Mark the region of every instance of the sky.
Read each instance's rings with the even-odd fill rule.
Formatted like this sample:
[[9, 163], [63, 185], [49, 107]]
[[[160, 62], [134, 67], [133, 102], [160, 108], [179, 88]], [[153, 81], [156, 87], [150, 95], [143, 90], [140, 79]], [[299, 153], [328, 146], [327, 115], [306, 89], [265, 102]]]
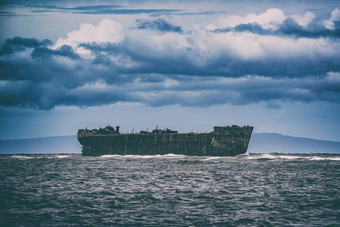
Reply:
[[258, 1], [236, 0], [222, 1], [77, 1], [51, 0], [9, 1], [0, 2], [0, 139], [13, 139], [73, 135], [81, 128], [95, 128], [120, 125], [123, 132], [137, 131], [156, 128], [168, 128], [182, 132], [209, 132], [217, 125], [253, 125], [255, 133], [277, 133], [293, 136], [336, 141], [340, 140], [340, 1], [321, 1], [317, 0], [301, 1], [262, 0]]

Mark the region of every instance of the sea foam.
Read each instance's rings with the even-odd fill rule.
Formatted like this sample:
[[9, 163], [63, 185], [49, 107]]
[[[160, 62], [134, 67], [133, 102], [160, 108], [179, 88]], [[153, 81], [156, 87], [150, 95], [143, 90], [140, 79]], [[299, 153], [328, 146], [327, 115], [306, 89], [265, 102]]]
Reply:
[[19, 155], [15, 155], [11, 156], [12, 158], [19, 159], [31, 159], [35, 158], [31, 156]]
[[246, 157], [246, 159], [254, 160], [259, 159], [259, 160], [264, 159], [274, 160], [277, 159], [285, 159], [289, 160], [302, 159], [315, 161], [330, 160], [336, 161], [340, 161], [340, 157], [323, 157], [307, 155], [280, 155], [266, 154], [263, 154], [259, 155], [254, 155]]
[[184, 158], [188, 156], [184, 155], [170, 154], [172, 153], [168, 154], [162, 155], [103, 155], [99, 157], [104, 158], [124, 158], [139, 159], [143, 159], [160, 158]]
[[68, 155], [56, 155], [55, 158], [68, 158], [70, 156]]

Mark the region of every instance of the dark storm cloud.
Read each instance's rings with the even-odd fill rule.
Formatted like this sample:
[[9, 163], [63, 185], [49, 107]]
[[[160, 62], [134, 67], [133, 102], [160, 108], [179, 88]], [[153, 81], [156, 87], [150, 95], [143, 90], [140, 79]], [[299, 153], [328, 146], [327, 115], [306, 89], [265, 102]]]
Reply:
[[71, 47], [67, 45], [63, 45], [60, 49], [56, 50], [53, 50], [46, 47], [39, 47], [35, 48], [31, 54], [32, 57], [35, 58], [47, 58], [53, 56], [62, 56], [67, 57], [73, 59], [78, 59], [80, 58], [78, 54], [75, 53]]
[[80, 6], [68, 8], [61, 8], [63, 9], [74, 10], [85, 11], [105, 10], [118, 8], [122, 8], [124, 6], [116, 5], [89, 5], [87, 6]]
[[230, 32], [248, 32], [261, 35], [284, 36], [292, 36], [298, 38], [300, 37], [313, 38], [327, 37], [332, 38], [340, 38], [340, 22], [336, 21], [334, 22], [335, 26], [335, 30], [328, 29], [319, 23], [313, 22], [306, 27], [301, 26], [296, 22], [292, 18], [288, 17], [281, 23], [277, 29], [265, 29], [260, 25], [256, 23], [239, 24], [234, 27], [230, 28], [217, 29], [213, 31], [217, 33]]
[[[340, 55], [336, 53], [332, 54], [319, 54], [317, 46], [312, 54], [304, 53], [309, 49], [303, 48], [297, 52], [288, 52], [288, 55], [280, 54], [275, 50], [250, 58], [240, 57], [234, 49], [223, 49], [224, 45], [211, 51], [218, 40], [227, 38], [221, 34], [212, 34], [220, 36], [203, 50], [198, 44], [207, 37], [195, 36], [183, 33], [181, 27], [175, 26], [162, 19], [153, 21], [137, 20], [138, 29], [132, 31], [146, 36], [141, 36], [137, 39], [127, 36], [124, 40], [114, 43], [81, 43], [75, 47], [64, 45], [56, 49], [49, 40], [30, 39], [18, 37], [6, 40], [0, 47], [0, 105], [50, 110], [58, 105], [91, 106], [110, 104], [118, 102], [139, 102], [152, 106], [177, 104], [185, 106], [207, 106], [227, 103], [237, 105], [262, 102], [269, 103], [271, 107], [277, 107], [274, 102], [287, 101], [300, 101], [304, 102], [321, 101], [338, 103], [340, 99]], [[242, 24], [233, 28], [230, 32], [239, 33], [245, 31], [265, 35], [274, 31], [263, 29], [259, 24]], [[293, 21], [287, 20], [280, 25], [280, 33], [284, 32], [286, 36], [302, 36], [302, 28]], [[149, 41], [145, 29], [160, 30], [162, 34]], [[91, 56], [83, 59], [76, 51], [79, 47], [89, 51]], [[311, 41], [323, 36], [315, 35], [310, 37]], [[329, 40], [329, 46], [334, 46], [333, 40]], [[166, 46], [161, 42], [163, 37], [166, 41]], [[175, 35], [170, 32], [179, 33]]]
[[84, 11], [82, 10], [77, 12], [77, 13], [84, 14], [169, 14], [177, 12], [179, 12], [182, 10], [172, 9], [106, 9], [102, 9], [100, 10], [94, 10]]
[[15, 14], [13, 12], [1, 11], [0, 12], [0, 16], [15, 16]]
[[181, 11], [172, 13], [172, 15], [184, 16], [188, 16], [203, 15], [226, 15], [227, 13], [227, 11], [204, 11], [198, 10], [200, 11]]
[[[99, 9], [91, 10], [87, 10], [89, 11], [83, 10], [75, 10], [71, 8], [72, 9], [62, 9], [62, 11], [71, 11], [72, 13], [85, 14], [101, 14], [99, 15], [108, 14], [126, 15], [133, 14], [169, 14], [181, 11], [180, 10], [164, 9], [105, 9], [97, 10]], [[38, 13], [51, 12], [50, 10], [44, 9], [42, 10], [32, 10], [33, 12]]]
[[[20, 6], [27, 7], [31, 8], [31, 13], [46, 13], [53, 12], [51, 13], [60, 12], [64, 13], [67, 12], [77, 14], [110, 15], [108, 14], [119, 15], [126, 15], [145, 14], [149, 14], [153, 16], [166, 15], [177, 15], [181, 16], [186, 15], [208, 15], [225, 14], [227, 11], [216, 11], [212, 10], [208, 11], [202, 11], [201, 9], [197, 11], [193, 11], [173, 8], [147, 8], [143, 7], [139, 8], [138, 5], [142, 3], [142, 1], [131, 1], [127, 4], [111, 4], [110, 5], [111, 1], [102, 1], [93, 3], [93, 1], [89, 1], [73, 2], [72, 4], [80, 6], [68, 7], [63, 7], [71, 3], [68, 1], [39, 1], [2, 1], [0, 5], [9, 6]], [[0, 17], [1, 15], [10, 16], [23, 16], [20, 14], [15, 14], [11, 12], [0, 12]], [[135, 5], [135, 7], [130, 7], [130, 5]], [[131, 4], [133, 2], [136, 4]]]
[[107, 43], [97, 44], [93, 42], [94, 43], [83, 43], [79, 44], [79, 46], [89, 50], [97, 55], [101, 53], [99, 52], [104, 52], [109, 53], [114, 55], [119, 54], [129, 54], [127, 53], [127, 49], [124, 44], [125, 43]]
[[[127, 73], [154, 73], [170, 75], [174, 75], [181, 74], [185, 75], [238, 77], [250, 74], [261, 75], [271, 77], [304, 77], [312, 75], [324, 75], [332, 71], [336, 72], [340, 70], [340, 56], [319, 56], [316, 58], [313, 56], [291, 56], [288, 58], [282, 58], [274, 55], [262, 58], [247, 60], [236, 58], [232, 53], [224, 52], [210, 58], [203, 64], [198, 64], [193, 61], [191, 56], [201, 52], [199, 50], [189, 49], [173, 52], [169, 48], [169, 53], [159, 53], [155, 50], [151, 49], [147, 49], [143, 50], [143, 48], [130, 41], [126, 41], [118, 45], [116, 44], [83, 44], [81, 46], [96, 53], [96, 63], [106, 65], [111, 63], [107, 56], [116, 55], [123, 59], [129, 59], [135, 62], [140, 63], [138, 67], [125, 68], [121, 68], [122, 72]], [[101, 54], [106, 52], [106, 56]]]
[[164, 32], [173, 32], [182, 33], [183, 31], [181, 27], [180, 26], [176, 26], [171, 24], [165, 20], [161, 18], [158, 18], [160, 19], [149, 21], [151, 20], [147, 20], [141, 19], [136, 21], [136, 28], [139, 29], [147, 29]]
[[52, 44], [52, 42], [51, 41], [47, 39], [40, 41], [36, 39], [32, 38], [30, 38], [14, 37], [16, 38], [8, 39], [1, 45], [0, 51], [0, 55], [11, 54], [15, 52], [17, 52], [25, 50], [26, 47], [34, 48], [42, 46], [47, 46]]
[[167, 9], [139, 8], [130, 8], [126, 6], [120, 5], [87, 5], [72, 7], [62, 7], [55, 5], [32, 5], [32, 7], [37, 8], [32, 10], [33, 13], [56, 12], [67, 12], [81, 14], [103, 14], [101, 15], [110, 14], [116, 14], [120, 15], [129, 14], [169, 14], [181, 12], [181, 10], [175, 9]]

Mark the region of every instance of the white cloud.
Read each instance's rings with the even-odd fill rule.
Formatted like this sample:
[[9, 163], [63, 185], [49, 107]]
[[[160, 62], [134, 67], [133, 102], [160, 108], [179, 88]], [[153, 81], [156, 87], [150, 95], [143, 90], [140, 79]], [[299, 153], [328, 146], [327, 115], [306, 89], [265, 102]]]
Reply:
[[81, 24], [79, 30], [71, 31], [73, 32], [68, 33], [66, 38], [59, 38], [55, 44], [54, 48], [58, 48], [64, 45], [68, 45], [75, 49], [77, 53], [83, 56], [90, 54], [90, 51], [78, 46], [81, 43], [90, 43], [94, 42], [99, 44], [100, 43], [104, 43], [108, 42], [115, 43], [121, 42], [124, 38], [123, 28], [121, 24], [109, 19], [103, 19], [97, 26], [87, 23]]
[[[96, 56], [90, 50], [79, 46], [80, 43], [89, 43], [94, 42], [98, 44], [109, 42], [116, 43], [122, 42], [125, 38], [125, 47], [131, 52], [144, 59], [181, 59], [190, 61], [193, 65], [202, 66], [217, 59], [228, 59], [231, 57], [236, 60], [256, 60], [270, 58], [274, 57], [278, 59], [287, 59], [299, 57], [305, 57], [309, 58], [320, 54], [324, 56], [334, 55], [334, 51], [339, 51], [339, 45], [327, 39], [321, 38], [316, 39], [298, 38], [263, 35], [256, 34], [249, 32], [233, 32], [217, 33], [211, 32], [212, 29], [235, 26], [244, 23], [257, 23], [266, 29], [275, 29], [287, 18], [281, 9], [271, 8], [260, 14], [249, 14], [244, 17], [233, 15], [222, 18], [223, 27], [218, 23], [211, 24], [206, 26], [193, 25], [193, 30], [189, 33], [177, 34], [179, 33], [157, 33], [144, 30], [126, 30], [124, 33], [122, 25], [114, 21], [107, 19], [102, 20], [98, 25], [86, 24], [82, 24], [79, 29], [68, 33], [66, 38], [59, 38], [55, 45], [55, 49], [65, 44], [72, 46], [75, 51], [83, 58], [93, 58]], [[117, 53], [113, 55], [109, 52], [104, 52], [100, 53], [104, 55], [118, 66], [122, 67], [131, 68], [140, 66], [140, 62], [126, 55]], [[291, 16], [299, 25], [306, 26], [315, 19], [315, 15], [310, 12], [303, 14], [298, 14]], [[331, 22], [340, 16], [340, 9], [335, 9], [332, 13]]]
[[332, 40], [324, 38], [313, 39], [307, 38], [298, 38], [262, 35], [255, 34], [247, 32], [237, 33], [233, 32], [219, 33], [204, 32], [202, 28], [202, 31], [196, 31], [187, 36], [191, 41], [191, 47], [197, 51], [187, 52], [187, 53], [192, 61], [203, 64], [210, 60], [224, 56], [232, 56], [235, 60], [239, 59], [243, 60], [270, 59], [274, 58], [279, 59], [287, 59], [304, 57], [305, 58], [317, 58], [317, 56], [336, 56], [338, 51], [340, 50], [340, 45]]
[[294, 20], [297, 23], [301, 26], [305, 27], [313, 21], [316, 17], [316, 15], [311, 12], [306, 12], [304, 15], [298, 14], [291, 16]]
[[340, 73], [338, 72], [329, 72], [327, 76], [327, 79], [332, 82], [340, 82]]
[[335, 25], [334, 22], [336, 21], [340, 21], [340, 10], [337, 8], [333, 10], [331, 14], [331, 18], [329, 20], [325, 20], [323, 23], [326, 28], [333, 30], [335, 29]]
[[279, 24], [281, 24], [286, 18], [282, 10], [275, 8], [269, 8], [271, 9], [267, 9], [264, 13], [258, 15], [256, 14], [249, 14], [244, 17], [233, 15], [224, 17], [219, 20], [218, 25], [221, 27], [233, 27], [239, 25], [239, 24], [256, 23], [262, 26], [263, 28], [268, 29], [277, 29]]

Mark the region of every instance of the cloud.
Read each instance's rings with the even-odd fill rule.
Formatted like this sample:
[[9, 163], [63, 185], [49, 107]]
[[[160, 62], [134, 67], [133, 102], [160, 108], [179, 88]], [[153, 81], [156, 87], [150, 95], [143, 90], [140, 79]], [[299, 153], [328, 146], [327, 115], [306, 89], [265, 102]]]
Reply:
[[[34, 62], [30, 63], [40, 70], [32, 70], [25, 72], [31, 74], [19, 80], [2, 80], [0, 84], [0, 105], [5, 106], [19, 106], [27, 108], [50, 109], [59, 105], [70, 105], [83, 107], [110, 104], [120, 102], [140, 102], [152, 106], [161, 106], [175, 104], [186, 106], [208, 106], [228, 103], [234, 105], [244, 105], [252, 103], [266, 102], [270, 105], [277, 102], [288, 101], [299, 101], [303, 102], [324, 101], [337, 103], [340, 97], [340, 73], [330, 73], [326, 76], [321, 78], [309, 77], [302, 80], [294, 78], [274, 78], [250, 75], [237, 78], [214, 77], [208, 76], [200, 76], [141, 74], [120, 75], [94, 67], [83, 67], [84, 61], [77, 62], [74, 67], [62, 67], [52, 58], [42, 64]], [[32, 73], [38, 73], [42, 74], [40, 78], [34, 79]], [[51, 68], [57, 68], [59, 72], [47, 70]]]
[[172, 9], [101, 9], [99, 10], [94, 10], [82, 11], [78, 11], [78, 13], [87, 14], [170, 14], [174, 13], [179, 12], [182, 10]]
[[64, 45], [68, 45], [75, 49], [77, 53], [82, 54], [88, 54], [82, 48], [78, 49], [78, 45], [82, 43], [91, 43], [93, 42], [98, 44], [107, 42], [112, 43], [116, 43], [121, 42], [124, 38], [123, 28], [122, 25], [112, 20], [104, 19], [96, 26], [86, 23], [81, 24], [79, 30], [71, 31], [73, 32], [68, 33], [66, 38], [59, 38], [53, 47], [58, 48]]
[[[68, 12], [80, 14], [90, 14], [95, 15], [99, 14], [104, 15], [110, 14], [123, 15], [149, 14], [172, 14], [182, 12], [178, 9], [154, 8], [139, 8], [129, 7], [125, 5], [104, 4], [98, 5], [86, 5], [71, 7], [64, 7], [60, 6], [70, 4], [69, 2], [63, 4], [59, 2], [59, 5], [46, 4], [46, 2], [42, 2], [39, 4], [34, 4], [25, 3], [26, 7], [28, 5], [32, 7], [32, 12], [35, 13], [58, 12]], [[52, 3], [55, 4], [55, 2]]]
[[97, 12], [101, 10], [110, 10], [118, 8], [122, 8], [124, 6], [118, 5], [113, 5], [109, 4], [111, 5], [95, 5], [79, 6], [66, 8], [64, 7], [55, 7], [58, 9], [68, 10], [83, 11], [93, 11], [93, 12], [97, 11]]
[[76, 54], [70, 46], [64, 45], [60, 48], [61, 49], [55, 50], [44, 47], [39, 47], [34, 49], [31, 54], [33, 58], [48, 58], [52, 56], [62, 56], [67, 57], [73, 59], [78, 59], [80, 58], [78, 54]]
[[140, 29], [148, 29], [163, 32], [173, 32], [182, 33], [183, 31], [181, 27], [180, 26], [176, 26], [169, 23], [165, 20], [161, 18], [159, 18], [159, 19], [151, 21], [149, 20], [140, 19], [135, 22], [136, 24], [135, 28]]
[[240, 24], [250, 24], [254, 23], [258, 24], [265, 29], [274, 29], [286, 19], [286, 17], [284, 13], [281, 9], [275, 8], [269, 8], [271, 9], [267, 9], [264, 13], [258, 15], [256, 14], [249, 14], [244, 17], [243, 17], [236, 15], [225, 16], [221, 18], [220, 19], [217, 25], [217, 26], [222, 27], [232, 27], [236, 26]]
[[239, 24], [233, 27], [219, 28], [214, 29], [211, 31], [216, 33], [237, 32], [247, 32], [255, 34], [263, 35], [278, 36], [291, 36], [297, 38], [301, 37], [312, 38], [326, 37], [333, 38], [340, 38], [340, 26], [336, 28], [330, 29], [323, 26], [317, 23], [312, 23], [313, 20], [307, 19], [297, 19], [300, 21], [296, 21], [293, 17], [288, 17], [279, 24], [276, 24], [275, 30], [271, 28], [267, 28], [257, 23], [248, 23], [244, 24], [244, 23]]
[[325, 27], [331, 30], [338, 29], [340, 30], [340, 10], [337, 8], [333, 10], [331, 14], [331, 18], [327, 20], [326, 19], [323, 23]]
[[[172, 105], [176, 104], [186, 106], [209, 106], [227, 103], [237, 105], [264, 102], [271, 108], [277, 108], [280, 102], [313, 102], [317, 101], [339, 103], [340, 97], [340, 44], [334, 30], [327, 29], [323, 25], [317, 26], [311, 15], [307, 14], [298, 22], [292, 17], [282, 17], [283, 12], [272, 21], [268, 17], [279, 10], [268, 10], [264, 15], [249, 15], [225, 31], [214, 32], [208, 27], [195, 25], [190, 32], [182, 32], [171, 22], [163, 19], [153, 20], [140, 20], [136, 22], [140, 29], [124, 30], [121, 24], [111, 20], [103, 20], [98, 25], [83, 24], [76, 30], [67, 34], [67, 38], [61, 38], [54, 44], [47, 40], [28, 39], [19, 37], [6, 40], [0, 47], [0, 106], [19, 106], [24, 108], [49, 109], [59, 106], [67, 105], [83, 107], [110, 104], [120, 102], [138, 102], [152, 106]], [[328, 35], [318, 35], [317, 32], [329, 32]], [[149, 32], [150, 29], [161, 32]]]
[[47, 39], [40, 41], [36, 39], [32, 38], [30, 38], [14, 37], [16, 38], [8, 39], [2, 44], [0, 51], [0, 56], [3, 55], [8, 54], [12, 54], [12, 53], [25, 50], [26, 47], [35, 48], [35, 47], [46, 46], [50, 45], [53, 43], [51, 41]]
[[314, 13], [310, 12], [306, 12], [304, 15], [296, 14], [297, 15], [292, 15], [291, 18], [293, 18], [295, 22], [299, 24], [301, 26], [305, 27], [307, 26], [316, 19], [316, 15]]

